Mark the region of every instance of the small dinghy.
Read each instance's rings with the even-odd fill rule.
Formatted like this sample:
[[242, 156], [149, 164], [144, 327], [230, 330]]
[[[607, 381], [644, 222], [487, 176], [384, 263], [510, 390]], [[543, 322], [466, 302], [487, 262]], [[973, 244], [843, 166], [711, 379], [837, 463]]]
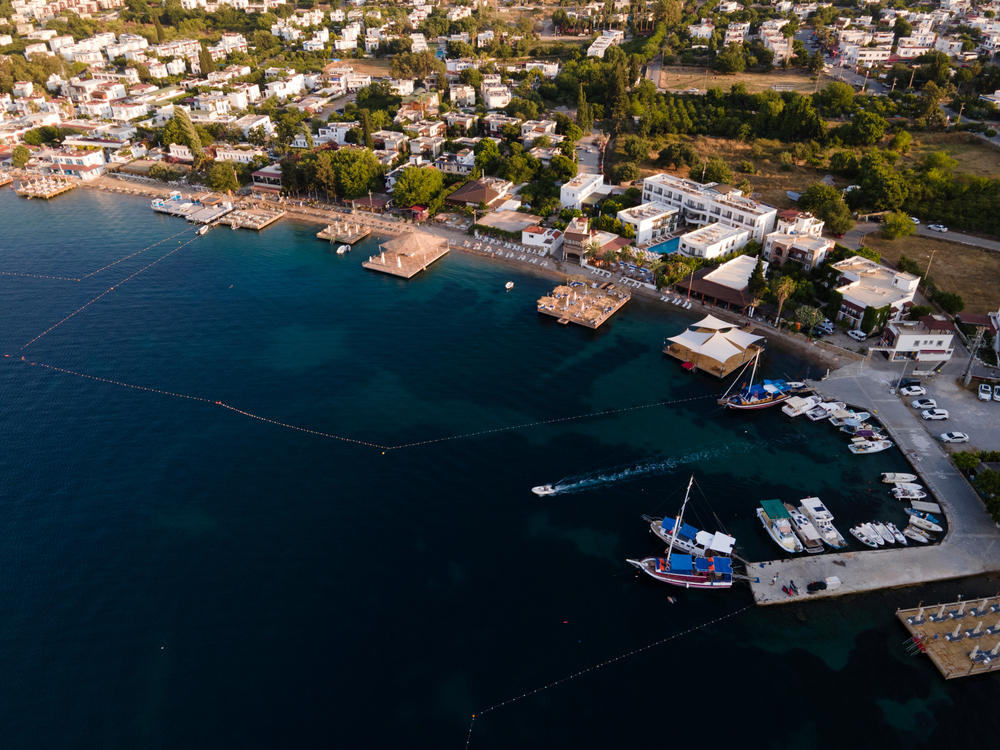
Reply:
[[514, 285], [512, 281], [508, 281], [505, 285], [505, 289], [509, 292], [513, 287]]
[[902, 533], [904, 536], [917, 542], [922, 544], [926, 544], [930, 541], [927, 535], [919, 529], [911, 525], [904, 528]]
[[938, 532], [943, 531], [943, 528], [937, 524], [918, 516], [911, 516], [910, 520], [910, 524], [919, 528], [925, 531]]
[[865, 545], [872, 548], [877, 548], [879, 545], [873, 540], [862, 526], [851, 527], [849, 532]]
[[890, 472], [881, 473], [881, 481], [888, 484], [895, 484], [915, 482], [918, 478], [916, 475], [908, 473]]
[[872, 526], [887, 544], [892, 544], [896, 541], [894, 536], [884, 523], [872, 523]]
[[892, 490], [893, 496], [898, 500], [920, 500], [927, 497], [926, 493], [920, 490], [905, 489], [898, 487]]
[[849, 445], [849, 449], [853, 454], [858, 455], [868, 454], [880, 452], [891, 448], [894, 444], [888, 440], [857, 440]]
[[911, 517], [917, 517], [935, 524], [940, 523], [939, 519], [928, 513], [916, 510], [912, 508], [908, 508], [903, 511]]
[[906, 545], [908, 544], [907, 539], [899, 530], [893, 523], [886, 523], [885, 525], [892, 534], [896, 541], [901, 544]]
[[544, 496], [556, 494], [556, 490], [554, 486], [550, 484], [538, 486], [532, 488], [532, 492], [539, 496]]
[[345, 254], [351, 250], [351, 246], [346, 244], [338, 247], [336, 251], [337, 254]]

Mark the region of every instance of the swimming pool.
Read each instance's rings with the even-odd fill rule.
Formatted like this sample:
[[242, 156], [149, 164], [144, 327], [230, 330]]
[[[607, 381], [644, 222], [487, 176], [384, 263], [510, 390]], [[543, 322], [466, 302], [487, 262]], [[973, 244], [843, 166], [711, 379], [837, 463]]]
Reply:
[[650, 251], [662, 254], [670, 254], [675, 252], [678, 250], [680, 238], [678, 237], [674, 237], [656, 245], [651, 246], [647, 248]]

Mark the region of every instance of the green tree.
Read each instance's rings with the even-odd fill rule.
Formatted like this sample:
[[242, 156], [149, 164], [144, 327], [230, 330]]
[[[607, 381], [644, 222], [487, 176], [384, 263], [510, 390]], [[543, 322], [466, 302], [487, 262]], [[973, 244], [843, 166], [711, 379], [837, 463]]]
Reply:
[[840, 199], [840, 192], [832, 186], [819, 182], [815, 182], [808, 186], [800, 196], [797, 202], [800, 209], [807, 211], [814, 211], [824, 204], [831, 201], [835, 201]]
[[615, 166], [612, 171], [612, 180], [616, 183], [621, 183], [634, 181], [641, 178], [641, 172], [639, 168], [635, 163], [629, 162], [624, 162]]
[[826, 86], [820, 96], [820, 98], [825, 114], [832, 116], [838, 116], [850, 110], [853, 106], [855, 94], [854, 88], [849, 84], [839, 81], [834, 81]]
[[690, 175], [704, 183], [713, 183], [732, 184], [733, 178], [731, 171], [726, 163], [720, 157], [714, 156], [698, 167], [693, 167]]
[[409, 207], [415, 205], [427, 205], [441, 190], [443, 186], [443, 178], [440, 171], [432, 167], [414, 167], [405, 168], [400, 175], [393, 189], [393, 197], [397, 205], [403, 207]]
[[239, 189], [239, 182], [234, 168], [232, 162], [222, 161], [214, 161], [207, 171], [207, 178], [208, 184], [214, 191], [219, 192], [235, 191]]
[[814, 214], [824, 222], [826, 230], [835, 235], [842, 235], [852, 230], [855, 225], [851, 212], [840, 196], [824, 203], [815, 210]]
[[557, 180], [567, 182], [577, 175], [577, 165], [573, 160], [561, 155], [554, 155], [551, 160], [550, 169]]
[[904, 18], [901, 17], [896, 19], [893, 29], [895, 39], [898, 43], [899, 38], [909, 37], [912, 31], [912, 25]]
[[621, 140], [621, 148], [628, 160], [639, 163], [645, 161], [649, 158], [650, 146], [649, 142], [640, 137], [632, 135], [626, 135]]
[[585, 134], [590, 133], [594, 121], [581, 83], [578, 90], [577, 110], [576, 123]]
[[748, 290], [754, 300], [760, 300], [763, 296], [768, 287], [767, 281], [765, 275], [762, 258], [758, 256], [757, 262], [748, 282]]
[[899, 130], [894, 133], [892, 140], [890, 141], [889, 148], [902, 154], [906, 154], [910, 149], [912, 141], [912, 137], [910, 133], [904, 130]]
[[910, 236], [916, 234], [916, 226], [908, 215], [902, 212], [897, 211], [884, 216], [881, 223], [880, 232], [885, 239], [892, 240], [902, 237]]
[[712, 69], [718, 72], [729, 74], [742, 73], [746, 66], [746, 58], [742, 46], [738, 45], [734, 43], [729, 45], [725, 50], [717, 55], [711, 64]]
[[933, 302], [941, 307], [944, 311], [953, 315], [962, 311], [965, 307], [963, 298], [958, 294], [953, 292], [937, 291], [932, 297]]
[[23, 169], [31, 158], [30, 150], [26, 146], [18, 145], [12, 150], [12, 162], [15, 167], [19, 169]]
[[771, 283], [771, 290], [778, 302], [778, 306], [777, 319], [780, 326], [781, 312], [784, 304], [790, 296], [794, 293], [796, 286], [795, 280], [790, 276], [780, 276], [773, 279]]
[[488, 138], [484, 138], [475, 145], [474, 150], [476, 167], [481, 171], [483, 175], [491, 175], [495, 174], [500, 164], [501, 156], [496, 142]]
[[852, 119], [850, 130], [850, 136], [854, 144], [864, 146], [872, 146], [884, 137], [887, 124], [883, 118], [876, 114], [868, 112], [858, 112]]
[[958, 469], [965, 472], [969, 472], [977, 468], [980, 462], [978, 454], [966, 451], [962, 451], [952, 455], [952, 461]]
[[267, 135], [263, 127], [264, 126], [257, 126], [249, 130], [247, 137], [248, 142], [254, 146], [263, 147], [267, 141]]
[[210, 73], [215, 72], [216, 68], [215, 64], [204, 42], [199, 50], [199, 65], [202, 75], [206, 75]]
[[831, 156], [829, 162], [830, 168], [836, 172], [846, 176], [852, 176], [856, 174], [859, 168], [859, 163], [855, 155], [849, 151], [838, 151]]
[[361, 109], [359, 115], [360, 125], [363, 137], [363, 145], [368, 149], [374, 149], [374, 144], [372, 135], [371, 118], [371, 112], [367, 109]]
[[798, 322], [810, 329], [810, 336], [811, 338], [815, 326], [823, 320], [824, 316], [821, 310], [815, 307], [808, 305], [801, 305], [794, 313], [794, 319]]
[[373, 153], [366, 149], [341, 149], [335, 152], [331, 160], [337, 178], [336, 182], [341, 196], [348, 199], [361, 197], [378, 188], [378, 183], [382, 171], [381, 166]]
[[174, 106], [173, 116], [165, 127], [160, 137], [165, 146], [173, 143], [186, 146], [198, 157], [202, 154], [203, 145], [199, 134], [191, 120], [187, 111], [179, 106]]
[[160, 21], [159, 17], [154, 13], [152, 14], [153, 22], [156, 34], [157, 43], [161, 44], [165, 42], [165, 32]]

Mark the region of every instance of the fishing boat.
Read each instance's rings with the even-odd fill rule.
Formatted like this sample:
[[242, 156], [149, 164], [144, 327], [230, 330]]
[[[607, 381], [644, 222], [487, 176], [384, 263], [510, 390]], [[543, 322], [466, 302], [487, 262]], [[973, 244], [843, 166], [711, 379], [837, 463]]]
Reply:
[[756, 514], [767, 532], [778, 545], [787, 552], [792, 553], [802, 552], [804, 548], [801, 542], [792, 529], [790, 517], [783, 504], [778, 500], [766, 500], [761, 503], [762, 507], [756, 508]]
[[909, 524], [907, 527], [903, 529], [902, 533], [905, 537], [926, 545], [930, 540], [928, 535], [921, 530]]
[[829, 417], [828, 421], [833, 425], [838, 428], [844, 425], [847, 420], [854, 420], [862, 423], [871, 416], [869, 412], [857, 412], [841, 410]]
[[860, 528], [880, 547], [885, 545], [885, 540], [874, 527], [874, 526], [871, 522], [860, 525]]
[[874, 440], [860, 439], [853, 442], [848, 446], [850, 451], [856, 455], [861, 455], [880, 452], [891, 448], [894, 444], [888, 440]]
[[834, 413], [843, 409], [845, 405], [843, 402], [828, 402], [821, 403], [812, 409], [806, 412], [806, 417], [811, 421], [820, 421], [828, 418]]
[[912, 508], [908, 508], [903, 511], [911, 517], [917, 517], [935, 524], [941, 522], [936, 517], [926, 512], [919, 511]]
[[782, 408], [782, 412], [790, 417], [795, 417], [800, 416], [821, 403], [821, 397], [813, 395], [804, 398], [795, 396], [789, 398]]
[[759, 351], [752, 361], [752, 369], [749, 383], [733, 396], [729, 395], [730, 388], [717, 403], [727, 408], [746, 410], [766, 408], [788, 401], [796, 393], [808, 390], [806, 384], [801, 382], [787, 382], [783, 380], [765, 380], [758, 384], [754, 384], [754, 379], [760, 355]]
[[837, 549], [845, 547], [847, 542], [833, 524], [834, 517], [818, 497], [809, 497], [799, 501], [803, 504], [798, 509], [807, 515], [813, 523], [825, 543], [831, 547]]
[[865, 545], [872, 548], [876, 548], [879, 546], [860, 525], [849, 529], [849, 533], [851, 534]]
[[907, 473], [891, 472], [886, 472], [881, 474], [881, 481], [888, 484], [894, 484], [915, 482], [918, 478], [916, 475]]
[[911, 516], [910, 520], [910, 524], [919, 528], [925, 531], [938, 532], [942, 532], [943, 528], [937, 524], [919, 516]]
[[196, 233], [198, 236], [202, 236], [208, 232], [210, 228], [210, 226], [206, 224], [198, 229]]
[[925, 498], [928, 496], [925, 492], [918, 490], [905, 489], [898, 487], [891, 491], [894, 497], [898, 500], [920, 500]]
[[893, 523], [889, 522], [885, 524], [886, 528], [890, 531], [897, 542], [904, 545], [908, 545], [907, 539], [899, 530]]
[[650, 523], [651, 531], [668, 544], [673, 540], [675, 548], [682, 552], [698, 557], [719, 556], [730, 557], [735, 544], [735, 538], [721, 532], [711, 533], [697, 529], [685, 523], [681, 525], [675, 540], [673, 531], [676, 526], [674, 518], [655, 518], [643, 515], [644, 520]]
[[884, 523], [873, 522], [872, 526], [887, 544], [892, 544], [896, 541], [894, 536]]
[[[628, 558], [627, 562], [656, 580], [673, 585], [688, 588], [731, 588], [733, 579], [732, 563], [730, 557], [694, 557], [690, 554], [674, 553], [677, 535], [671, 534], [665, 557], [651, 557], [640, 560]], [[682, 505], [674, 524], [674, 528], [683, 529], [683, 515], [690, 496], [690, 491], [694, 477], [692, 476]]]
[[345, 254], [351, 250], [351, 246], [346, 244], [339, 246], [336, 251], [337, 254]]
[[556, 493], [555, 487], [549, 483], [545, 485], [537, 486], [532, 488], [533, 493], [539, 496], [544, 496], [551, 495]]
[[824, 549], [821, 536], [806, 514], [789, 503], [784, 503], [784, 507], [788, 513], [793, 529], [803, 545], [807, 553], [812, 554], [822, 553]]

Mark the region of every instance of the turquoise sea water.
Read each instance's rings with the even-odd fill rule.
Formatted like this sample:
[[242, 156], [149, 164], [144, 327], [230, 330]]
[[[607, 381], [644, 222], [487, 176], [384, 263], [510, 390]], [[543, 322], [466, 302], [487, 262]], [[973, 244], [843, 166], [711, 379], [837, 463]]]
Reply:
[[[596, 333], [537, 316], [533, 303], [555, 280], [455, 252], [408, 282], [361, 269], [375, 242], [338, 257], [314, 237], [316, 226], [284, 221], [260, 234], [218, 228], [192, 242], [188, 224], [151, 213], [145, 200], [76, 191], [47, 204], [0, 191], [0, 272], [0, 288], [0, 415], [0, 728], [8, 747], [394, 747], [463, 748], [475, 712], [472, 748], [617, 747], [664, 741], [663, 720], [679, 719], [670, 739], [696, 744], [713, 732], [750, 747], [932, 746], [979, 737], [999, 694], [996, 677], [945, 684], [926, 660], [906, 657], [893, 610], [942, 595], [995, 593], [996, 582], [983, 580], [743, 613], [485, 713], [496, 705], [751, 604], [748, 590], [685, 593], [637, 577], [623, 559], [658, 551], [640, 515], [675, 512], [692, 471], [699, 484], [688, 520], [712, 529], [722, 522], [752, 560], [776, 555], [752, 513], [761, 499], [821, 496], [837, 515], [840, 528], [876, 517], [902, 521], [902, 512], [877, 482], [878, 471], [905, 469], [899, 454], [854, 458], [833, 428], [771, 413], [721, 414], [713, 401], [725, 384], [687, 373], [661, 353], [662, 340], [696, 319], [682, 310], [634, 301]], [[793, 354], [770, 350], [765, 375], [799, 380], [820, 373]], [[660, 406], [498, 432], [499, 428], [663, 402]], [[389, 450], [280, 427], [276, 422], [382, 446], [420, 445]], [[529, 487], [558, 480], [569, 492], [537, 499]], [[92, 275], [86, 275], [163, 239], [163, 243]], [[700, 720], [724, 711], [728, 724]]]

